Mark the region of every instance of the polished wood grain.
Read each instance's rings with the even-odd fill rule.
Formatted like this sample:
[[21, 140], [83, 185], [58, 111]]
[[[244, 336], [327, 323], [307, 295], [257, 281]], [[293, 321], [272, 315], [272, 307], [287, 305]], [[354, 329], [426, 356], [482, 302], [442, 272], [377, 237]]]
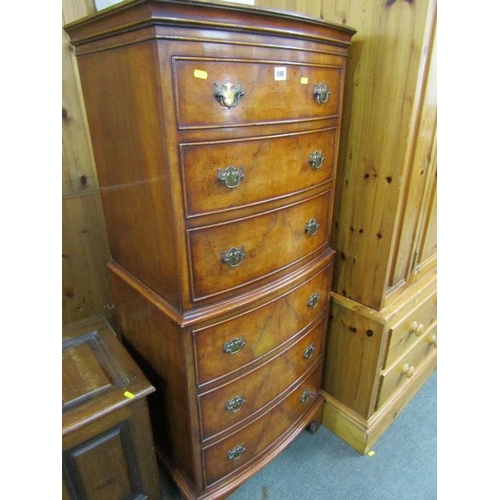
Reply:
[[418, 119], [415, 132], [414, 146], [411, 152], [412, 158], [412, 167], [409, 173], [407, 191], [397, 243], [392, 262], [391, 273], [389, 277], [389, 287], [394, 288], [413, 281], [418, 280], [418, 274], [429, 269], [435, 269], [437, 257], [437, 209], [436, 202], [437, 180], [437, 55], [436, 25], [434, 23], [432, 37], [427, 50], [430, 50], [428, 65], [422, 78], [422, 94]]
[[[205, 440], [228, 428], [248, 420], [257, 411], [261, 411], [287, 389], [308, 370], [315, 366], [322, 356], [323, 335], [325, 324], [325, 320], [315, 325], [310, 331], [306, 331], [294, 344], [264, 364], [249, 372], [244, 376], [235, 378], [230, 382], [218, 388], [199, 395], [199, 401], [202, 423], [202, 434]], [[235, 411], [227, 410], [226, 405], [236, 397], [244, 398], [245, 402]]]
[[[343, 165], [338, 178], [333, 239], [337, 252], [334, 280], [334, 291], [377, 310], [383, 307], [388, 293], [397, 283], [389, 283], [392, 260], [398, 258], [396, 245], [401, 229], [403, 211], [418, 210], [419, 198], [407, 191], [410, 172], [421, 169], [422, 165], [412, 163], [415, 147], [414, 136], [418, 123], [426, 72], [429, 66], [432, 49], [432, 37], [435, 14], [435, 2], [430, 0], [416, 3], [386, 3], [370, 4], [370, 9], [364, 9], [360, 2], [335, 2], [337, 8], [341, 7], [347, 22], [354, 22], [361, 27], [358, 36], [359, 43], [354, 45], [351, 53], [353, 64], [349, 70], [348, 80], [359, 85], [351, 85], [346, 100], [348, 121], [344, 123], [339, 162]], [[412, 263], [407, 253], [404, 259], [407, 267]]]
[[432, 324], [436, 323], [437, 319], [437, 293], [436, 291], [430, 295], [404, 318], [396, 324], [390, 328], [389, 333], [390, 336], [386, 359], [383, 367], [387, 367], [394, 363], [404, 352], [409, 350], [413, 344], [422, 337]]
[[62, 396], [63, 400], [62, 415], [63, 435], [74, 431], [96, 419], [103, 413], [128, 405], [129, 401], [122, 393], [128, 390], [139, 398], [149, 395], [154, 389], [133, 360], [120, 343], [111, 327], [102, 317], [98, 316], [75, 322], [63, 328], [62, 349], [62, 373], [63, 377]]
[[[334, 432], [361, 453], [367, 453], [435, 369], [437, 362], [436, 347], [427, 350], [424, 357], [417, 356], [418, 363], [409, 381], [396, 366], [404, 367], [400, 363], [424, 337], [428, 337], [429, 329], [437, 328], [437, 296], [436, 292], [437, 282], [436, 273], [429, 273], [407, 287], [394, 301], [390, 301], [386, 308], [377, 312], [339, 295], [333, 294], [332, 320], [327, 338], [323, 391], [326, 401], [324, 425]], [[379, 398], [381, 384], [387, 373], [400, 373], [393, 379], [400, 382], [387, 384], [383, 399]]]
[[382, 373], [381, 378], [380, 391], [377, 402], [377, 408], [383, 407], [392, 396], [393, 398], [398, 391], [402, 391], [407, 383], [417, 374], [422, 365], [425, 365], [426, 360], [436, 355], [436, 351], [437, 335], [437, 328], [435, 322], [424, 333], [418, 341], [410, 348], [387, 370]]
[[[359, 29], [353, 40], [348, 67], [343, 130], [341, 141], [332, 246], [337, 250], [333, 290], [376, 310], [381, 310], [388, 294], [394, 287], [403, 286], [410, 274], [413, 257], [411, 243], [422, 201], [422, 189], [428, 174], [426, 164], [431, 152], [436, 109], [435, 90], [436, 84], [434, 38], [435, 2], [431, 0], [420, 2], [380, 2], [367, 5], [361, 1], [331, 0], [314, 0], [307, 6], [299, 0], [284, 2], [280, 0], [256, 0], [258, 6], [286, 9], [306, 13], [317, 11], [327, 20], [340, 20]], [[396, 264], [398, 271], [390, 272]], [[419, 173], [423, 168], [425, 175]]]
[[339, 402], [358, 413], [364, 418], [368, 418], [373, 411], [377, 391], [372, 388], [378, 385], [378, 372], [383, 352], [382, 348], [387, 341], [387, 335], [384, 331], [383, 325], [375, 318], [366, 317], [353, 310], [345, 308], [334, 301], [331, 313], [332, 317], [326, 350], [327, 356], [324, 370], [323, 389], [326, 393], [334, 396]]
[[[224, 497], [277, 455], [304, 427], [319, 425], [323, 400], [318, 394], [329, 303], [333, 251], [329, 246], [347, 51], [353, 29], [294, 14], [210, 2], [151, 0], [123, 4], [66, 27], [77, 54], [110, 244], [110, 277], [123, 340], [157, 390], [151, 399], [152, 419], [159, 454], [185, 498], [209, 500]], [[230, 443], [236, 434], [252, 440], [251, 451], [227, 468], [227, 455], [212, 454], [221, 442]], [[249, 332], [240, 356], [225, 364], [223, 346], [247, 326]], [[244, 160], [244, 179], [229, 171], [231, 190], [220, 181], [218, 169], [235, 168]], [[242, 390], [249, 397], [239, 410], [237, 395]], [[238, 98], [227, 92], [233, 81]]]
[[[329, 295], [328, 286], [331, 269], [328, 265], [322, 272], [304, 280], [299, 286], [273, 300], [244, 314], [240, 314], [210, 327], [194, 329], [194, 335], [197, 377], [200, 386], [243, 368], [250, 368], [250, 364], [258, 361], [263, 357], [271, 353], [284, 342], [291, 340], [312, 322], [325, 312], [328, 305]], [[245, 343], [234, 355], [223, 350], [224, 344], [242, 337]], [[318, 301], [310, 302], [315, 293], [319, 295]]]
[[[239, 208], [246, 205], [252, 205], [296, 193], [332, 180], [335, 148], [336, 144], [336, 128], [319, 131], [249, 139], [207, 143], [181, 144], [182, 166], [182, 174], [185, 180], [186, 216], [191, 217], [206, 213]], [[230, 167], [241, 168], [243, 177], [234, 180], [232, 184], [221, 182], [218, 175], [220, 169], [223, 173]], [[320, 152], [321, 162], [316, 168], [311, 165], [311, 156], [316, 152]]]
[[[186, 61], [174, 59], [175, 90], [177, 95], [178, 124], [180, 129], [189, 128], [209, 128], [223, 125], [229, 127], [270, 122], [310, 120], [325, 117], [336, 117], [339, 112], [339, 98], [342, 67], [330, 68], [307, 66], [281, 60], [257, 64], [251, 61], [243, 63], [238, 61], [213, 62], [209, 60]], [[227, 81], [233, 85], [240, 84], [244, 94], [241, 98], [240, 103], [230, 108], [221, 105], [214, 97], [214, 82], [221, 86]], [[333, 90], [324, 104], [318, 103], [314, 95], [315, 86], [321, 82]], [[286, 80], [276, 80], [275, 73], [278, 68], [286, 68]], [[209, 75], [206, 79], [193, 77], [194, 71], [204, 71]], [[196, 99], [186, 98], [186, 92], [196, 95]]]
[[126, 345], [156, 388], [156, 393], [150, 398], [151, 410], [151, 417], [157, 445], [163, 449], [169, 460], [169, 467], [176, 469], [186, 482], [194, 489], [198, 491], [203, 488], [199, 464], [195, 457], [200, 453], [200, 446], [195, 438], [199, 431], [196, 415], [196, 399], [192, 362], [184, 351], [190, 352], [188, 332], [181, 328], [158, 308], [155, 302], [149, 300], [117, 276], [111, 273], [111, 284], [116, 302], [124, 306], [118, 308], [118, 319], [125, 336]]
[[[308, 378], [302, 382], [282, 401], [276, 405], [254, 422], [233, 435], [203, 450], [203, 454], [206, 470], [206, 481], [208, 485], [213, 484], [219, 478], [232, 474], [270, 447], [284, 433], [290, 430], [299, 418], [310, 408], [316, 400], [316, 389], [319, 376], [319, 369]], [[243, 445], [245, 450], [238, 459], [232, 461], [228, 456], [229, 452]], [[301, 398], [307, 389], [311, 390], [311, 395], [302, 402]]]
[[[232, 222], [206, 227], [197, 228], [188, 232], [190, 253], [192, 265], [193, 292], [194, 300], [199, 300], [209, 296], [238, 288], [274, 273], [296, 262], [309, 258], [323, 250], [327, 243], [332, 192], [328, 191], [323, 194], [294, 205]], [[223, 261], [222, 252], [228, 252], [233, 248], [240, 250], [244, 255], [234, 267]], [[310, 220], [316, 220], [319, 226], [314, 233], [307, 233], [306, 227]]]

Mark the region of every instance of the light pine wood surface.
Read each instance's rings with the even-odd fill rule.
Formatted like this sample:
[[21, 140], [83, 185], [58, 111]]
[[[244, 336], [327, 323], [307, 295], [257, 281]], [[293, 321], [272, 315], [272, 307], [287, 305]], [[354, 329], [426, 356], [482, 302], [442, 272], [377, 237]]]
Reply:
[[[98, 183], [84, 103], [81, 91], [78, 68], [74, 52], [66, 33], [62, 29], [62, 236], [62, 324], [66, 325], [98, 314], [113, 315], [113, 303], [104, 264], [109, 260], [109, 248], [102, 208]], [[95, 11], [94, 3], [90, 0], [62, 0], [62, 25], [83, 17]]]

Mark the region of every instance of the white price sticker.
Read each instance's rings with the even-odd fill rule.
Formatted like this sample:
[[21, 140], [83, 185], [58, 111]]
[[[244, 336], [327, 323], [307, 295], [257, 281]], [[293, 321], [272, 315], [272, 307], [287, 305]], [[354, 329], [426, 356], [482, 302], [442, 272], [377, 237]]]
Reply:
[[286, 67], [275, 67], [274, 70], [274, 77], [275, 81], [285, 81], [286, 79]]

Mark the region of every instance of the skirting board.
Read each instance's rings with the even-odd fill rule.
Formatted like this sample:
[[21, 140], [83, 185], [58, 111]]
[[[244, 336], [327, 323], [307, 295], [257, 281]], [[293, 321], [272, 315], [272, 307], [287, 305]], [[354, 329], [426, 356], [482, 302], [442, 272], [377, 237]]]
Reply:
[[322, 424], [328, 429], [360, 453], [364, 455], [371, 451], [375, 443], [382, 435], [415, 395], [437, 367], [437, 355], [433, 354], [413, 377], [410, 382], [380, 409], [367, 420], [337, 401], [327, 394], [322, 392], [325, 399]]

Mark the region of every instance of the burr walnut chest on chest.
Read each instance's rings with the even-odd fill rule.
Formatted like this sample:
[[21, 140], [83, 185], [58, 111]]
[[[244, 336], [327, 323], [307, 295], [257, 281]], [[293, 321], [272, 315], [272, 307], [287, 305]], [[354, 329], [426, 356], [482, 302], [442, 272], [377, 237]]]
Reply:
[[319, 394], [329, 302], [333, 251], [329, 245], [346, 57], [353, 29], [287, 13], [235, 5], [186, 1], [141, 1], [124, 3], [65, 27], [76, 50], [111, 248], [110, 277], [124, 339], [157, 390], [151, 401], [153, 426], [158, 453], [186, 498], [219, 498], [227, 495], [274, 457], [306, 427], [315, 428], [321, 421], [324, 400]]

